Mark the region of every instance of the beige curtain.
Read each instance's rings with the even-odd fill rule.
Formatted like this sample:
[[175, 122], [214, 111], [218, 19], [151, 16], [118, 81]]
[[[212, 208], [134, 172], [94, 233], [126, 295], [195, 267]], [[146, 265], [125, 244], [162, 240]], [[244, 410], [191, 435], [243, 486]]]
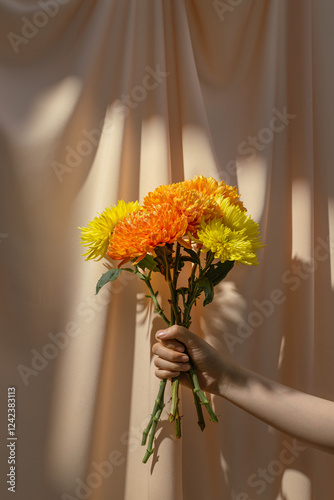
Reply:
[[[194, 314], [192, 328], [234, 361], [281, 382], [328, 399], [334, 400], [333, 267], [334, 228], [333, 119], [333, 2], [304, 0], [0, 0], [1, 59], [0, 88], [1, 208], [0, 212], [1, 298], [1, 407], [7, 407], [7, 387], [16, 387], [15, 467], [16, 497], [21, 500], [111, 500], [255, 500], [328, 500], [332, 499], [334, 457], [308, 448], [222, 400], [212, 399], [220, 418], [219, 424], [208, 423], [203, 434], [198, 430], [191, 393], [182, 389], [183, 437], [176, 442], [165, 411], [160, 421], [155, 453], [146, 466], [142, 464], [141, 432], [149, 417], [158, 386], [151, 357], [152, 336], [161, 325], [150, 307], [142, 284], [124, 277], [95, 297], [95, 283], [105, 269], [102, 262], [83, 262], [78, 229], [117, 199], [138, 200], [159, 185], [203, 174], [238, 186], [247, 209], [260, 224], [265, 247], [259, 254], [259, 267], [237, 266], [218, 290], [214, 303]], [[6, 411], [1, 411], [1, 498], [13, 498], [5, 477], [10, 471]]]

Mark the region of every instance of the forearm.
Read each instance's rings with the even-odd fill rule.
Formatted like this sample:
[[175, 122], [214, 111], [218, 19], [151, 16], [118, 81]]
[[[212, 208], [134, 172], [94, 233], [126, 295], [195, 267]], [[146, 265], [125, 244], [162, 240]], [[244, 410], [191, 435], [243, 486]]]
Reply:
[[290, 388], [242, 368], [231, 366], [219, 386], [220, 395], [254, 416], [283, 432], [293, 436], [313, 446], [330, 453], [334, 453], [334, 402], [325, 400]]

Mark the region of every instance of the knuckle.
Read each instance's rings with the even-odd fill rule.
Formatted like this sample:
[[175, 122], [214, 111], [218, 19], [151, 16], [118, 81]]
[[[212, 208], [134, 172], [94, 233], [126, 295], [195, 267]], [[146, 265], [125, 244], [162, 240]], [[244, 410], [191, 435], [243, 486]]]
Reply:
[[156, 377], [160, 378], [164, 378], [162, 375], [161, 370], [157, 370], [159, 369], [155, 370], [155, 373]]
[[172, 361], [178, 362], [179, 360], [180, 362], [180, 353], [173, 351], [172, 357]]
[[154, 364], [158, 369], [160, 365], [159, 358], [155, 358], [153, 362], [154, 362]]

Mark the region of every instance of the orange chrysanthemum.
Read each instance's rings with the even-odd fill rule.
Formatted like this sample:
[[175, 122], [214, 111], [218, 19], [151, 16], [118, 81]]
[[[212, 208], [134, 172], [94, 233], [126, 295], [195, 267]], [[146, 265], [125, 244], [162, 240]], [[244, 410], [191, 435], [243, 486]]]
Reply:
[[220, 209], [213, 196], [206, 194], [195, 189], [191, 189], [183, 183], [179, 183], [175, 184], [160, 186], [146, 196], [142, 204], [147, 207], [152, 207], [167, 203], [176, 208], [179, 212], [180, 216], [183, 215], [187, 218], [188, 223], [187, 232], [195, 236], [202, 220], [209, 220], [220, 215]]
[[210, 177], [199, 176], [195, 176], [193, 180], [184, 180], [181, 184], [185, 185], [189, 189], [194, 189], [205, 194], [210, 195], [215, 195], [221, 193], [226, 185], [224, 181], [217, 182], [214, 178]]
[[238, 192], [237, 188], [226, 184], [222, 179], [220, 182], [211, 177], [195, 176], [193, 180], [186, 180], [180, 183], [184, 185], [189, 189], [194, 189], [204, 194], [211, 196], [221, 195], [225, 198], [229, 198], [232, 204], [237, 205], [244, 211], [246, 210], [242, 203], [239, 199], [240, 195]]
[[148, 253], [153, 253], [155, 247], [173, 243], [184, 235], [187, 229], [187, 218], [174, 206], [168, 203], [162, 203], [162, 204], [150, 207], [145, 207], [136, 212], [131, 213], [130, 216], [124, 219], [117, 224], [113, 233], [109, 241], [108, 254], [113, 260], [134, 259], [139, 257], [143, 257]]

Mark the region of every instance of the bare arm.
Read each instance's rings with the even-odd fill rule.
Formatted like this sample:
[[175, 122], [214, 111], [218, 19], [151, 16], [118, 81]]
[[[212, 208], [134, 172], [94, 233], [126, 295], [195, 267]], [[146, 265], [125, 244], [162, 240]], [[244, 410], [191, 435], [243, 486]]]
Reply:
[[334, 402], [325, 400], [299, 391], [283, 385], [242, 368], [238, 367], [231, 370], [228, 383], [222, 381], [220, 385], [221, 389], [221, 395], [244, 410], [279, 430], [297, 438], [310, 445], [330, 453], [334, 453]]
[[164, 331], [164, 337], [157, 333], [158, 343], [153, 346], [153, 351], [157, 356], [155, 360], [156, 374], [159, 378], [170, 378], [188, 370], [187, 358], [181, 358], [187, 355], [183, 352], [185, 345], [189, 354], [196, 365], [200, 382], [202, 389], [223, 397], [249, 413], [281, 431], [293, 436], [314, 447], [330, 453], [334, 453], [334, 402], [322, 399], [296, 390], [259, 375], [240, 366], [232, 364], [224, 360], [213, 347], [183, 327], [175, 326]]

